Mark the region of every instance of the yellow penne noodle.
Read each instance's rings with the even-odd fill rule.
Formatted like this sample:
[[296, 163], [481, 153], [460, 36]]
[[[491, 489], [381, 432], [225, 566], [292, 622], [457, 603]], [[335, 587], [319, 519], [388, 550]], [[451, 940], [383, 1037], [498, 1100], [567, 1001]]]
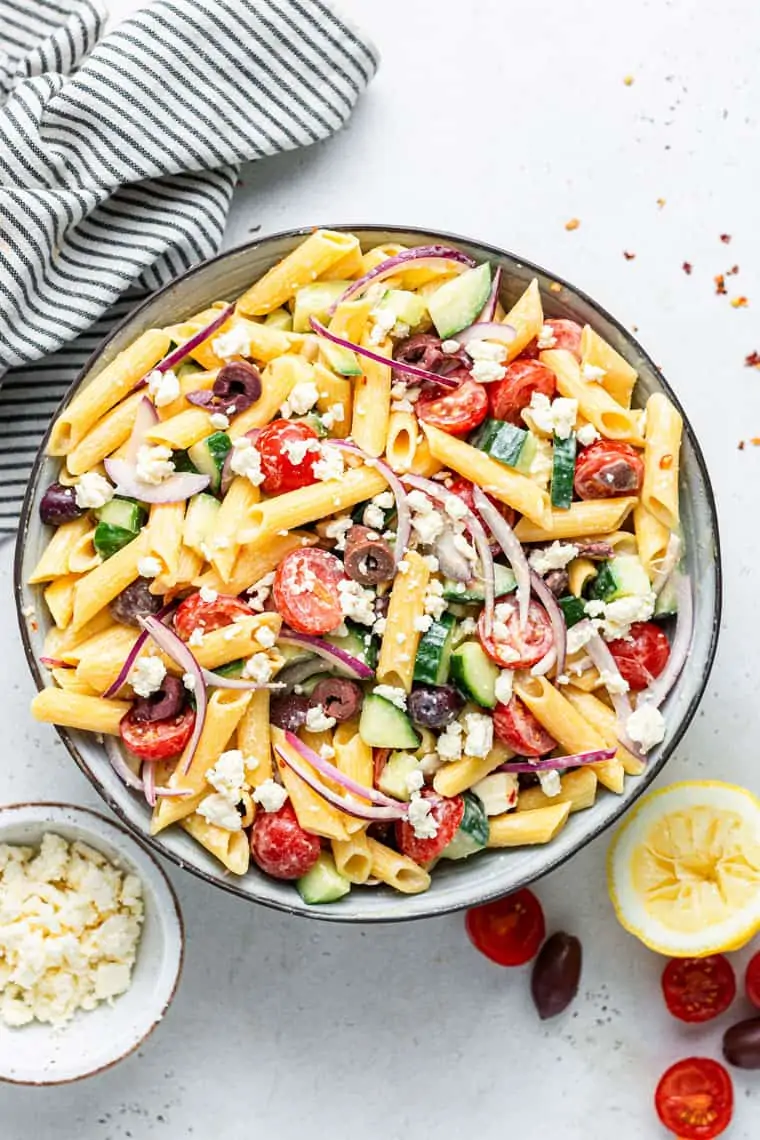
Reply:
[[265, 501], [252, 508], [250, 512], [251, 525], [247, 528], [242, 528], [240, 536], [241, 544], [255, 542], [263, 535], [275, 535], [345, 510], [385, 490], [388, 482], [377, 470], [365, 466], [347, 470], [340, 481], [319, 482]]
[[56, 528], [47, 546], [29, 578], [29, 584], [36, 584], [70, 574], [69, 564], [72, 551], [84, 536], [92, 531], [90, 520], [85, 516]]
[[69, 557], [69, 570], [78, 575], [83, 575], [101, 565], [103, 560], [94, 545], [95, 527], [93, 527], [73, 544]]
[[220, 592], [239, 594], [274, 570], [284, 558], [294, 550], [315, 545], [318, 540], [316, 535], [297, 531], [293, 531], [285, 535], [263, 535], [257, 543], [241, 547], [230, 577], [226, 583], [213, 568], [193, 579], [193, 584], [199, 588], [205, 585]]
[[552, 515], [549, 495], [530, 478], [494, 460], [478, 449], [428, 424], [422, 424], [433, 456], [498, 499], [520, 512], [537, 527], [544, 527], [550, 522]]
[[358, 239], [356, 244], [337, 261], [320, 274], [320, 280], [327, 281], [333, 281], [346, 280], [360, 277], [363, 273], [363, 256]]
[[317, 230], [281, 261], [274, 266], [239, 299], [237, 305], [238, 311], [248, 316], [263, 315], [282, 305], [300, 288], [311, 283], [359, 246], [358, 240], [354, 235], [325, 230]]
[[242, 831], [230, 832], [208, 822], [203, 816], [194, 813], [179, 821], [180, 825], [202, 846], [212, 854], [231, 872], [243, 876], [248, 870], [250, 862], [250, 847], [247, 835]]
[[412, 860], [371, 838], [367, 837], [367, 844], [371, 858], [371, 876], [405, 894], [414, 894], [423, 892], [430, 888], [430, 874]]
[[130, 436], [134, 423], [138, 405], [145, 396], [141, 390], [123, 400], [103, 417], [80, 441], [67, 456], [66, 463], [69, 472], [73, 475], [80, 475], [94, 468], [105, 458], [117, 450]]
[[[357, 445], [368, 454], [377, 457], [385, 453], [390, 411], [391, 367], [366, 358], [362, 362], [363, 376], [357, 378], [354, 390], [352, 436]], [[388, 338], [375, 346], [366, 332], [362, 338], [362, 344], [389, 358], [392, 356], [392, 343]]]
[[634, 533], [624, 530], [618, 530], [599, 537], [599, 541], [603, 541], [609, 544], [613, 548], [615, 555], [626, 554], [624, 555], [637, 554], [638, 550], [636, 537]]
[[60, 629], [64, 629], [70, 624], [73, 614], [74, 592], [78, 576], [73, 574], [55, 579], [44, 591], [45, 601], [56, 625]]
[[63, 668], [59, 667], [50, 670], [51, 675], [59, 688], [68, 692], [91, 696], [99, 697], [101, 695], [96, 692], [87, 684], [77, 679], [75, 670], [70, 668]]
[[591, 807], [595, 802], [598, 780], [596, 774], [587, 765], [561, 776], [561, 790], [556, 796], [548, 797], [539, 786], [522, 789], [519, 794], [516, 809], [518, 813], [569, 802], [571, 813]]
[[180, 395], [173, 401], [157, 409], [160, 420], [168, 420], [174, 418], [182, 412], [197, 406], [187, 400], [187, 395], [192, 392], [211, 389], [213, 385], [219, 370], [201, 371], [192, 370], [183, 374], [181, 365], [177, 374], [180, 385]]
[[394, 471], [401, 474], [411, 472], [418, 448], [418, 437], [420, 433], [417, 418], [413, 413], [394, 411], [390, 413], [386, 444], [386, 458], [389, 464]]
[[98, 614], [80, 630], [74, 631], [69, 623], [65, 631], [51, 627], [46, 633], [44, 645], [44, 654], [50, 657], [56, 658], [75, 665], [80, 660], [81, 652], [92, 640], [108, 630], [112, 632], [121, 628], [114, 621], [107, 609]]
[[[182, 546], [180, 550], [177, 567], [176, 582], [184, 584], [191, 583], [201, 571], [203, 564], [203, 559], [201, 555], [185, 546]], [[161, 582], [165, 589], [161, 591], [156, 590], [155, 592], [166, 592], [169, 583]]]
[[372, 787], [374, 772], [372, 747], [366, 744], [359, 734], [358, 723], [354, 720], [344, 722], [336, 726], [332, 740], [335, 751], [334, 765], [343, 773], [365, 787]]
[[[320, 414], [329, 413], [333, 418], [333, 425], [330, 429], [330, 436], [337, 438], [346, 438], [351, 432], [353, 398], [351, 381], [338, 375], [321, 363], [314, 363], [313, 378], [318, 390], [317, 410]], [[341, 414], [337, 414], [339, 409]]]
[[583, 330], [580, 347], [581, 353], [581, 372], [585, 366], [602, 369], [604, 373], [600, 380], [602, 386], [618, 404], [626, 408], [630, 408], [632, 393], [637, 380], [637, 374], [634, 368], [610, 345], [587, 324]]
[[[345, 826], [346, 814], [329, 804], [310, 787], [275, 753], [275, 761], [277, 769], [290, 797], [293, 808], [300, 824], [305, 830], [328, 839], [346, 840], [349, 836]], [[308, 766], [305, 760], [295, 753], [287, 742], [281, 729], [271, 726], [272, 745], [283, 750], [286, 755], [293, 755], [302, 768]], [[311, 769], [317, 779], [321, 778]]]
[[552, 370], [557, 380], [557, 387], [562, 396], [577, 400], [580, 414], [598, 430], [605, 438], [629, 443], [638, 447], [645, 446], [641, 430], [642, 412], [621, 406], [600, 383], [583, 378], [580, 366], [575, 358], [568, 350], [550, 349], [540, 353], [540, 361]]
[[263, 427], [278, 415], [281, 407], [296, 384], [314, 382], [314, 368], [309, 362], [298, 356], [284, 356], [272, 361], [262, 373], [262, 393], [258, 400], [244, 412], [236, 416], [228, 432], [232, 440], [240, 438], [254, 428]]
[[[396, 243], [385, 243], [380, 245], [372, 247], [363, 254], [361, 275], [365, 275], [388, 259], [396, 256], [409, 247]], [[384, 283], [387, 285], [387, 278]]]
[[201, 343], [190, 355], [205, 369], [210, 371], [221, 367], [228, 361], [218, 355], [214, 347], [218, 338], [234, 329], [236, 334], [241, 336], [247, 350], [245, 355], [260, 363], [267, 363], [295, 349], [298, 344], [297, 339], [290, 333], [269, 325], [247, 320], [236, 312], [212, 337]]
[[241, 524], [249, 518], [250, 508], [260, 501], [260, 490], [253, 485], [247, 477], [239, 476], [233, 479], [216, 515], [214, 529], [209, 542], [210, 561], [224, 582], [229, 582], [239, 549], [238, 536]]
[[438, 473], [443, 467], [442, 462], [433, 456], [427, 438], [422, 431], [418, 431], [416, 443], [416, 448], [410, 472], [429, 478]]
[[78, 393], [57, 419], [52, 430], [47, 450], [49, 455], [65, 455], [74, 448], [91, 428], [113, 407], [126, 397], [145, 374], [151, 370], [167, 353], [170, 339], [165, 331], [157, 329], [148, 329], [134, 343], [124, 350]]
[[640, 503], [634, 508], [633, 518], [637, 549], [638, 555], [648, 574], [651, 582], [655, 580], [667, 552], [671, 532], [665, 525], [652, 515], [644, 504]]
[[672, 531], [679, 526], [679, 496], [678, 483], [680, 451], [683, 427], [682, 416], [664, 394], [656, 393], [649, 397], [646, 407], [646, 442], [644, 458], [645, 470], [642, 491], [642, 503], [653, 516], [665, 527]]
[[525, 291], [505, 317], [503, 323], [510, 325], [515, 329], [515, 337], [508, 347], [508, 361], [514, 360], [530, 342], [537, 337], [544, 322], [542, 303], [537, 280], [533, 279]]
[[339, 873], [352, 883], [357, 885], [364, 884], [370, 876], [372, 868], [372, 856], [365, 830], [359, 830], [347, 840], [332, 840], [331, 846], [336, 867]]
[[416, 552], [410, 551], [404, 555], [405, 569], [400, 566], [393, 585], [376, 673], [379, 682], [411, 691], [416, 654], [421, 634], [415, 627], [415, 619], [424, 615], [425, 593], [430, 577], [430, 571], [423, 557]]
[[552, 511], [546, 523], [538, 526], [527, 518], [520, 519], [515, 529], [515, 533], [519, 540], [524, 543], [547, 542], [559, 539], [599, 536], [618, 529], [628, 516], [638, 501], [633, 497], [573, 502], [569, 509]]
[[441, 795], [449, 797], [457, 795], [471, 787], [513, 757], [514, 753], [498, 740], [485, 758], [463, 757], [459, 760], [444, 764], [435, 774], [433, 780], [434, 789]]
[[573, 685], [565, 688], [565, 695], [567, 699], [585, 719], [599, 732], [608, 748], [616, 748], [616, 755], [627, 775], [640, 775], [647, 765], [619, 742], [616, 715], [612, 709], [592, 693], [579, 691], [574, 678]]
[[[578, 674], [572, 669], [573, 661], [569, 658], [567, 666], [567, 670], [572, 678], [573, 684], [578, 688], [590, 693], [601, 687], [602, 684], [600, 675], [596, 667], [589, 668]], [[582, 653], [576, 656], [582, 656]]]
[[147, 531], [142, 531], [136, 538], [106, 561], [97, 566], [82, 577], [76, 585], [74, 597], [74, 609], [72, 623], [75, 630], [80, 629], [124, 589], [139, 576], [138, 569], [138, 562], [147, 552]]
[[488, 847], [499, 848], [543, 844], [552, 840], [566, 824], [571, 808], [571, 803], [565, 802], [528, 811], [507, 813], [507, 814], [489, 819], [489, 834]]
[[98, 696], [90, 696], [54, 688], [46, 688], [37, 694], [31, 704], [32, 715], [39, 721], [92, 732], [119, 736], [119, 722], [132, 706], [129, 702], [114, 700], [105, 700]]
[[211, 412], [199, 407], [189, 407], [177, 415], [159, 422], [147, 431], [145, 438], [151, 444], [161, 444], [175, 450], [186, 449], [212, 434], [215, 430], [210, 421]]
[[179, 580], [179, 563], [182, 546], [182, 538], [186, 505], [184, 501], [175, 503], [157, 504], [151, 505], [149, 522], [145, 532], [148, 540], [147, 554], [158, 559], [161, 564], [161, 575], [168, 586], [174, 586]]
[[[366, 298], [339, 304], [328, 323], [329, 331], [342, 338], [357, 344], [361, 342], [374, 302]], [[325, 338], [317, 338], [318, 351], [323, 363], [328, 366], [336, 350], [334, 346]], [[354, 354], [355, 365], [360, 369], [358, 376], [368, 361], [364, 358], [358, 359]], [[356, 413], [354, 408], [354, 419]]]
[[577, 597], [580, 597], [586, 584], [597, 576], [598, 571], [595, 563], [586, 558], [579, 557], [572, 560], [568, 565], [568, 581], [570, 593]]
[[273, 776], [269, 715], [270, 695], [269, 690], [260, 690], [252, 693], [250, 702], [237, 728], [237, 747], [242, 751], [246, 765], [246, 779], [252, 788], [256, 788]]

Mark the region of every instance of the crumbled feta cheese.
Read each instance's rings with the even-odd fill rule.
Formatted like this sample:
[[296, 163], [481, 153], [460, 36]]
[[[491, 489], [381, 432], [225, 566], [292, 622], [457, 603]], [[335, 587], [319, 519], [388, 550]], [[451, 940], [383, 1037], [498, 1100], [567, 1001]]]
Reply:
[[322, 759], [327, 760], [332, 760], [335, 755], [335, 750], [331, 745], [324, 743], [319, 746], [319, 753]]
[[378, 530], [382, 529], [384, 522], [384, 512], [380, 507], [371, 502], [365, 509], [362, 516], [362, 521], [365, 526]]
[[554, 434], [560, 439], [567, 439], [573, 430], [577, 416], [578, 406], [578, 400], [562, 397], [550, 401], [548, 397], [540, 392], [534, 392], [531, 397], [530, 410], [533, 421], [538, 428], [548, 434]]
[[159, 408], [167, 406], [180, 396], [180, 383], [176, 374], [171, 370], [164, 372], [154, 370], [146, 377], [149, 393], [155, 406]]
[[296, 466], [302, 463], [307, 453], [313, 452], [320, 453], [320, 445], [318, 440], [309, 438], [305, 439], [300, 439], [285, 440], [281, 445], [281, 450], [292, 464]]
[[239, 801], [246, 784], [244, 756], [240, 749], [231, 749], [221, 753], [214, 765], [205, 772], [205, 777], [216, 791], [226, 796], [235, 804]]
[[601, 438], [599, 433], [591, 423], [586, 423], [577, 429], [576, 436], [578, 444], [584, 447], [589, 446], [597, 440]]
[[387, 336], [391, 331], [396, 323], [396, 316], [391, 310], [390, 306], [383, 307], [381, 304], [370, 312], [370, 317], [373, 322], [373, 327], [370, 332], [369, 337], [369, 341], [371, 345], [379, 345]]
[[586, 363], [582, 367], [582, 374], [585, 379], [592, 382], [600, 382], [606, 375], [606, 369]]
[[415, 837], [419, 839], [433, 839], [438, 833], [439, 825], [432, 813], [432, 809], [430, 801], [422, 798], [419, 794], [411, 799], [408, 810], [408, 822], [412, 827]]
[[531, 567], [537, 574], [543, 576], [551, 571], [564, 569], [578, 554], [578, 548], [571, 544], [563, 544], [556, 540], [549, 547], [533, 550], [530, 554], [528, 560]]
[[344, 454], [339, 448], [323, 443], [320, 448], [320, 458], [314, 463], [313, 468], [314, 476], [320, 481], [342, 480], [345, 472]]
[[447, 602], [443, 596], [443, 585], [438, 579], [431, 579], [426, 588], [424, 603], [424, 612], [429, 615], [438, 620], [447, 609]]
[[374, 687], [373, 691], [373, 695], [378, 696], [387, 700], [404, 712], [407, 706], [407, 694], [403, 688], [382, 684]]
[[501, 364], [507, 359], [507, 350], [504, 344], [499, 342], [476, 339], [469, 342], [466, 346], [466, 350], [471, 359], [475, 361], [489, 361]]
[[575, 624], [567, 630], [566, 641], [566, 650], [568, 655], [573, 655], [583, 648], [593, 636], [594, 632], [594, 628], [591, 623], [581, 622]]
[[385, 634], [387, 623], [387, 618], [382, 616], [377, 618], [373, 625], [372, 630], [374, 634], [381, 637]]
[[204, 642], [204, 635], [203, 631], [200, 627], [196, 627], [191, 633], [188, 639], [188, 645], [195, 647], [203, 646]]
[[275, 812], [280, 810], [288, 799], [288, 793], [284, 787], [271, 779], [267, 779], [255, 789], [252, 795], [253, 800], [266, 812]]
[[439, 569], [439, 560], [435, 555], [429, 554], [423, 557], [423, 560], [431, 573], [436, 573]]
[[551, 349], [555, 347], [557, 343], [557, 339], [552, 326], [545, 324], [540, 329], [537, 341], [537, 347], [541, 350]]
[[412, 527], [422, 544], [431, 544], [440, 536], [445, 527], [444, 519], [427, 495], [420, 491], [415, 489], [408, 494], [407, 501], [412, 513]]
[[271, 648], [275, 645], [277, 638], [273, 628], [262, 624], [256, 631], [256, 639], [263, 648]]
[[513, 693], [514, 671], [506, 669], [501, 671], [496, 679], [495, 686], [495, 696], [497, 701], [502, 704], [507, 704], [511, 701]]
[[166, 667], [159, 657], [145, 657], [139, 658], [131, 672], [129, 680], [135, 693], [139, 696], [146, 698], [159, 690], [166, 675]]
[[410, 794], [420, 791], [424, 785], [424, 775], [420, 768], [418, 767], [409, 772], [406, 777], [406, 788]]
[[542, 487], [547, 487], [553, 472], [553, 445], [551, 441], [536, 437], [536, 449], [529, 468], [529, 476]]
[[271, 572], [260, 579], [247, 590], [249, 607], [255, 612], [263, 612], [266, 603], [269, 597], [275, 574]]
[[227, 415], [221, 412], [213, 412], [210, 417], [210, 422], [211, 426], [220, 431], [225, 431], [229, 427], [230, 421]]
[[607, 689], [610, 694], [621, 694], [629, 691], [629, 684], [617, 670], [601, 669], [599, 672], [601, 682]]
[[353, 519], [349, 516], [341, 516], [327, 523], [324, 528], [324, 533], [327, 538], [335, 540], [337, 550], [341, 551], [345, 550], [347, 532], [354, 526]]
[[312, 732], [321, 732], [326, 731], [333, 727], [336, 723], [336, 718], [327, 715], [324, 706], [320, 705], [316, 705], [311, 707], [307, 710], [306, 719], [306, 728]]
[[644, 702], [638, 706], [626, 720], [626, 731], [631, 740], [638, 744], [644, 754], [664, 740], [666, 730], [664, 717], [661, 712], [650, 703]]
[[444, 502], [444, 509], [446, 513], [451, 519], [460, 521], [469, 515], [469, 507], [460, 496], [452, 494], [447, 496]]
[[556, 684], [561, 686], [570, 684], [570, 677], [565, 673], [561, 673], [556, 676], [555, 681]]
[[468, 713], [463, 717], [466, 733], [464, 751], [465, 755], [480, 758], [487, 756], [493, 745], [493, 721], [491, 717], [485, 714], [477, 713]]
[[419, 762], [419, 769], [425, 777], [432, 777], [443, 765], [436, 751], [424, 755]]
[[491, 360], [476, 360], [471, 369], [471, 375], [474, 380], [482, 384], [486, 384], [498, 381], [504, 378], [506, 374], [506, 370], [504, 366]]
[[213, 339], [211, 346], [215, 354], [222, 360], [227, 360], [235, 356], [250, 356], [250, 340], [245, 326], [242, 322], [234, 324], [225, 332], [220, 334]]
[[36, 611], [35, 606], [31, 604], [22, 608], [21, 612], [23, 616], [27, 619], [31, 619], [35, 617]]
[[477, 553], [473, 545], [470, 544], [463, 533], [454, 533], [452, 540], [452, 544], [455, 550], [462, 555], [468, 560], [474, 564], [477, 560]]
[[497, 772], [489, 775], [475, 784], [471, 790], [482, 801], [487, 817], [502, 815], [515, 807], [517, 803], [519, 788], [519, 782], [515, 773]]
[[441, 350], [447, 354], [453, 354], [458, 352], [461, 346], [457, 340], [453, 339], [447, 339], [441, 342]]
[[196, 809], [197, 813], [206, 819], [208, 823], [226, 831], [238, 831], [242, 829], [242, 821], [236, 805], [225, 795], [218, 793], [209, 793], [200, 803]]
[[558, 770], [541, 770], [537, 773], [541, 789], [546, 796], [550, 797], [554, 797], [560, 794], [561, 790], [561, 782]]
[[625, 596], [606, 603], [595, 600], [586, 603], [586, 613], [596, 619], [595, 624], [601, 631], [606, 640], [615, 640], [629, 637], [631, 624], [649, 620], [654, 612], [656, 596], [651, 590], [648, 594]]
[[463, 726], [458, 721], [454, 721], [446, 727], [445, 731], [439, 735], [437, 743], [437, 752], [440, 759], [445, 762], [452, 762], [461, 759], [462, 753], [462, 744]]
[[316, 384], [311, 381], [301, 381], [292, 388], [287, 399], [282, 405], [281, 410], [283, 418], [288, 418], [292, 415], [302, 416], [308, 413], [318, 401], [319, 395]]
[[155, 578], [160, 574], [162, 569], [160, 561], [156, 557], [150, 556], [146, 556], [138, 559], [137, 568], [139, 576], [147, 578]]
[[232, 441], [232, 456], [230, 460], [230, 467], [234, 473], [247, 477], [254, 486], [260, 486], [265, 477], [261, 469], [261, 455], [245, 435]]
[[471, 617], [465, 617], [460, 621], [457, 633], [460, 640], [462, 640], [473, 635], [477, 630], [477, 621]]
[[156, 486], [174, 474], [175, 468], [172, 458], [172, 452], [169, 447], [162, 445], [153, 446], [144, 444], [138, 448], [135, 472], [138, 481]]
[[413, 624], [414, 630], [423, 634], [427, 632], [432, 625], [434, 620], [432, 616], [427, 614], [415, 616]]
[[364, 625], [374, 625], [376, 620], [375, 607], [375, 593], [369, 589], [352, 580], [345, 579], [338, 582], [338, 589], [341, 611], [344, 616]]
[[212, 604], [218, 599], [218, 592], [214, 589], [204, 585], [199, 591], [201, 600], [205, 603]]
[[246, 662], [243, 668], [243, 678], [250, 679], [259, 684], [266, 684], [271, 680], [274, 670], [274, 666], [266, 653], [254, 653]]
[[110, 501], [114, 494], [114, 488], [109, 481], [96, 471], [83, 473], [75, 487], [75, 500], [78, 507], [83, 510], [100, 508]]

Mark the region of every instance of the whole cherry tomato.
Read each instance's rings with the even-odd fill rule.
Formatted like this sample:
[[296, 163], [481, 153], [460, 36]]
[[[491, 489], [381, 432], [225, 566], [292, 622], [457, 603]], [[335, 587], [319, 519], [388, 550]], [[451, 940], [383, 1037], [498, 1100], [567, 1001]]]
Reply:
[[552, 400], [556, 392], [556, 379], [554, 373], [542, 363], [534, 360], [517, 359], [507, 367], [504, 379], [488, 384], [488, 394], [490, 413], [493, 418], [511, 423], [521, 427], [525, 427], [521, 412], [530, 405], [533, 394], [539, 393]]

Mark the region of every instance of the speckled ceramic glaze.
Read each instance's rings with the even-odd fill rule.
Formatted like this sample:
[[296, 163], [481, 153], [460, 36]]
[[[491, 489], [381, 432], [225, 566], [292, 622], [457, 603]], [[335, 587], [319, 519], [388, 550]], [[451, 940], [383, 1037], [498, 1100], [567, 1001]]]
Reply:
[[119, 868], [138, 876], [143, 886], [145, 918], [130, 988], [110, 1005], [104, 1002], [91, 1012], [78, 1012], [68, 1024], [60, 1028], [35, 1022], [20, 1028], [9, 1028], [0, 1021], [0, 1079], [18, 1084], [49, 1085], [73, 1081], [102, 1072], [138, 1048], [161, 1021], [175, 994], [182, 968], [184, 939], [182, 919], [177, 899], [167, 877], [153, 856], [120, 825], [89, 809], [57, 803], [30, 803], [0, 807], [0, 843], [38, 846], [46, 832], [54, 832], [70, 842], [81, 840], [102, 853]]
[[[693, 641], [685, 668], [664, 707], [668, 727], [665, 742], [651, 753], [645, 775], [628, 779], [622, 797], [602, 791], [592, 809], [574, 814], [561, 834], [548, 846], [487, 853], [462, 862], [437, 866], [429, 893], [407, 897], [383, 888], [357, 888], [334, 905], [306, 906], [292, 886], [264, 877], [254, 868], [241, 880], [230, 875], [185, 833], [176, 828], [153, 839], [148, 834], [150, 813], [144, 801], [122, 785], [93, 736], [62, 729], [58, 730], [73, 758], [120, 817], [150, 844], [186, 868], [226, 890], [285, 911], [337, 921], [392, 921], [435, 915], [492, 899], [533, 881], [568, 858], [624, 812], [663, 767], [693, 717], [705, 687], [715, 653], [721, 606], [719, 542], [714, 499], [702, 454], [686, 417], [681, 467], [681, 507], [688, 569], [694, 579], [696, 620]], [[679, 403], [654, 364], [627, 330], [583, 293], [550, 273], [507, 252], [447, 233], [378, 226], [331, 226], [358, 234], [365, 249], [386, 241], [413, 245], [437, 242], [456, 245], [480, 261], [487, 259], [504, 270], [502, 300], [508, 308], [535, 275], [538, 279], [547, 315], [588, 323], [629, 361], [639, 375], [636, 403], [642, 403], [651, 392], [662, 391]], [[109, 337], [90, 360], [64, 402], [147, 328], [177, 323], [219, 299], [232, 300], [303, 239], [308, 230], [286, 232], [245, 245], [196, 268], [146, 302]], [[24, 618], [19, 618], [29, 665], [40, 688], [50, 682], [38, 663], [47, 621], [39, 589], [24, 585], [47, 539], [38, 521], [38, 503], [45, 488], [56, 476], [60, 460], [45, 457], [43, 445], [30, 481], [23, 512], [16, 560], [16, 596], [18, 608], [36, 604], [41, 629], [31, 633]], [[556, 281], [559, 291], [548, 289]]]

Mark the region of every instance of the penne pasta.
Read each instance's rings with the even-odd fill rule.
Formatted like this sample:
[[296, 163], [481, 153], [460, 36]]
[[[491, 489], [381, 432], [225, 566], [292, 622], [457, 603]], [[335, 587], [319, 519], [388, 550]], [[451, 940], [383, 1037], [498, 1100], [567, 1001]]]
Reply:
[[510, 362], [517, 357], [528, 344], [538, 337], [544, 322], [543, 309], [537, 280], [533, 279], [527, 288], [512, 308], [506, 315], [503, 322], [515, 329], [515, 337], [509, 345], [507, 358]]
[[544, 844], [555, 838], [565, 825], [571, 810], [571, 805], [568, 801], [548, 806], [520, 812], [515, 811], [490, 819], [488, 847], [497, 848]]
[[382, 683], [411, 691], [416, 655], [421, 635], [417, 621], [425, 613], [425, 596], [430, 577], [430, 571], [423, 558], [415, 552], [408, 552], [405, 556], [406, 568], [400, 567], [391, 592], [386, 623], [377, 668], [377, 679]]
[[540, 353], [540, 360], [555, 374], [558, 389], [562, 396], [577, 400], [579, 413], [608, 439], [624, 442], [640, 447], [644, 446], [641, 423], [642, 413], [620, 405], [601, 384], [584, 378], [579, 364], [569, 351], [562, 349], [550, 349]]
[[56, 625], [60, 629], [65, 629], [70, 624], [73, 614], [75, 588], [79, 575], [73, 574], [54, 579], [44, 592], [45, 601]]
[[433, 787], [439, 794], [449, 797], [457, 795], [470, 788], [514, 756], [514, 753], [497, 739], [486, 757], [480, 758], [465, 756], [460, 759], [443, 765], [433, 776]]
[[134, 424], [138, 406], [145, 395], [141, 391], [128, 396], [112, 409], [91, 429], [69, 453], [66, 458], [67, 469], [73, 476], [78, 476], [94, 468], [114, 452], [129, 438]]
[[265, 315], [283, 304], [302, 286], [310, 284], [356, 249], [359, 244], [354, 235], [327, 230], [316, 230], [294, 250], [272, 268], [239, 299], [237, 305], [238, 310], [247, 316]]
[[683, 428], [683, 418], [664, 394], [656, 393], [649, 397], [646, 407], [646, 442], [644, 458], [644, 477], [641, 500], [644, 507], [669, 531], [676, 530], [679, 522], [679, 500], [678, 483], [680, 450]]
[[130, 709], [129, 701], [106, 700], [98, 696], [88, 696], [68, 690], [53, 688], [46, 688], [37, 694], [32, 701], [31, 708], [32, 715], [39, 721], [80, 730], [119, 736], [119, 722]]
[[371, 876], [405, 894], [415, 894], [427, 890], [430, 885], [430, 874], [408, 857], [398, 853], [374, 839], [367, 837], [367, 844], [371, 858]]
[[372, 855], [365, 830], [359, 830], [347, 840], [331, 840], [331, 846], [337, 871], [352, 883], [359, 885], [366, 883], [372, 872]]
[[227, 831], [210, 823], [203, 817], [194, 812], [179, 821], [181, 827], [201, 845], [212, 854], [232, 873], [241, 876], [247, 872], [250, 864], [250, 844], [244, 831], [233, 832]]
[[527, 518], [520, 519], [514, 532], [520, 541], [532, 543], [586, 537], [596, 537], [618, 529], [632, 511], [637, 501], [634, 497], [627, 497], [573, 502], [569, 509], [552, 511], [545, 524], [539, 526]]
[[[390, 411], [391, 367], [364, 357], [362, 361], [363, 375], [357, 378], [354, 390], [352, 429], [351, 434], [355, 442], [364, 452], [374, 457], [381, 456], [386, 449]], [[374, 349], [377, 353], [390, 359], [392, 355], [392, 343], [388, 338], [375, 345], [371, 335], [365, 332], [361, 341], [363, 346]]]
[[142, 532], [139, 536], [112, 556], [106, 562], [102, 562], [79, 579], [74, 592], [74, 603], [72, 623], [74, 630], [79, 630], [133, 581], [139, 576], [138, 563], [145, 555], [147, 550], [147, 532]]
[[639, 775], [645, 770], [646, 764], [626, 748], [618, 739], [617, 719], [613, 710], [593, 694], [579, 690], [575, 678], [572, 685], [565, 688], [565, 697], [582, 716], [599, 732], [608, 748], [617, 748], [617, 758], [628, 775]]
[[650, 581], [655, 581], [668, 549], [671, 531], [652, 514], [643, 503], [638, 503], [633, 512], [633, 517], [636, 545], [636, 551], [649, 576]]
[[561, 776], [561, 790], [556, 796], [548, 797], [539, 786], [522, 789], [519, 794], [516, 809], [517, 813], [568, 803], [571, 813], [591, 807], [595, 803], [598, 780], [596, 774], [587, 765]]
[[91, 521], [85, 516], [71, 522], [65, 523], [57, 528], [29, 578], [29, 584], [35, 584], [53, 580], [70, 574], [70, 561], [72, 553], [79, 545], [82, 539], [92, 533]]
[[633, 390], [637, 380], [637, 374], [634, 368], [614, 349], [587, 324], [583, 330], [580, 346], [581, 356], [581, 374], [586, 368], [601, 369], [603, 374], [600, 378], [601, 385], [619, 405], [625, 408], [630, 408]]

